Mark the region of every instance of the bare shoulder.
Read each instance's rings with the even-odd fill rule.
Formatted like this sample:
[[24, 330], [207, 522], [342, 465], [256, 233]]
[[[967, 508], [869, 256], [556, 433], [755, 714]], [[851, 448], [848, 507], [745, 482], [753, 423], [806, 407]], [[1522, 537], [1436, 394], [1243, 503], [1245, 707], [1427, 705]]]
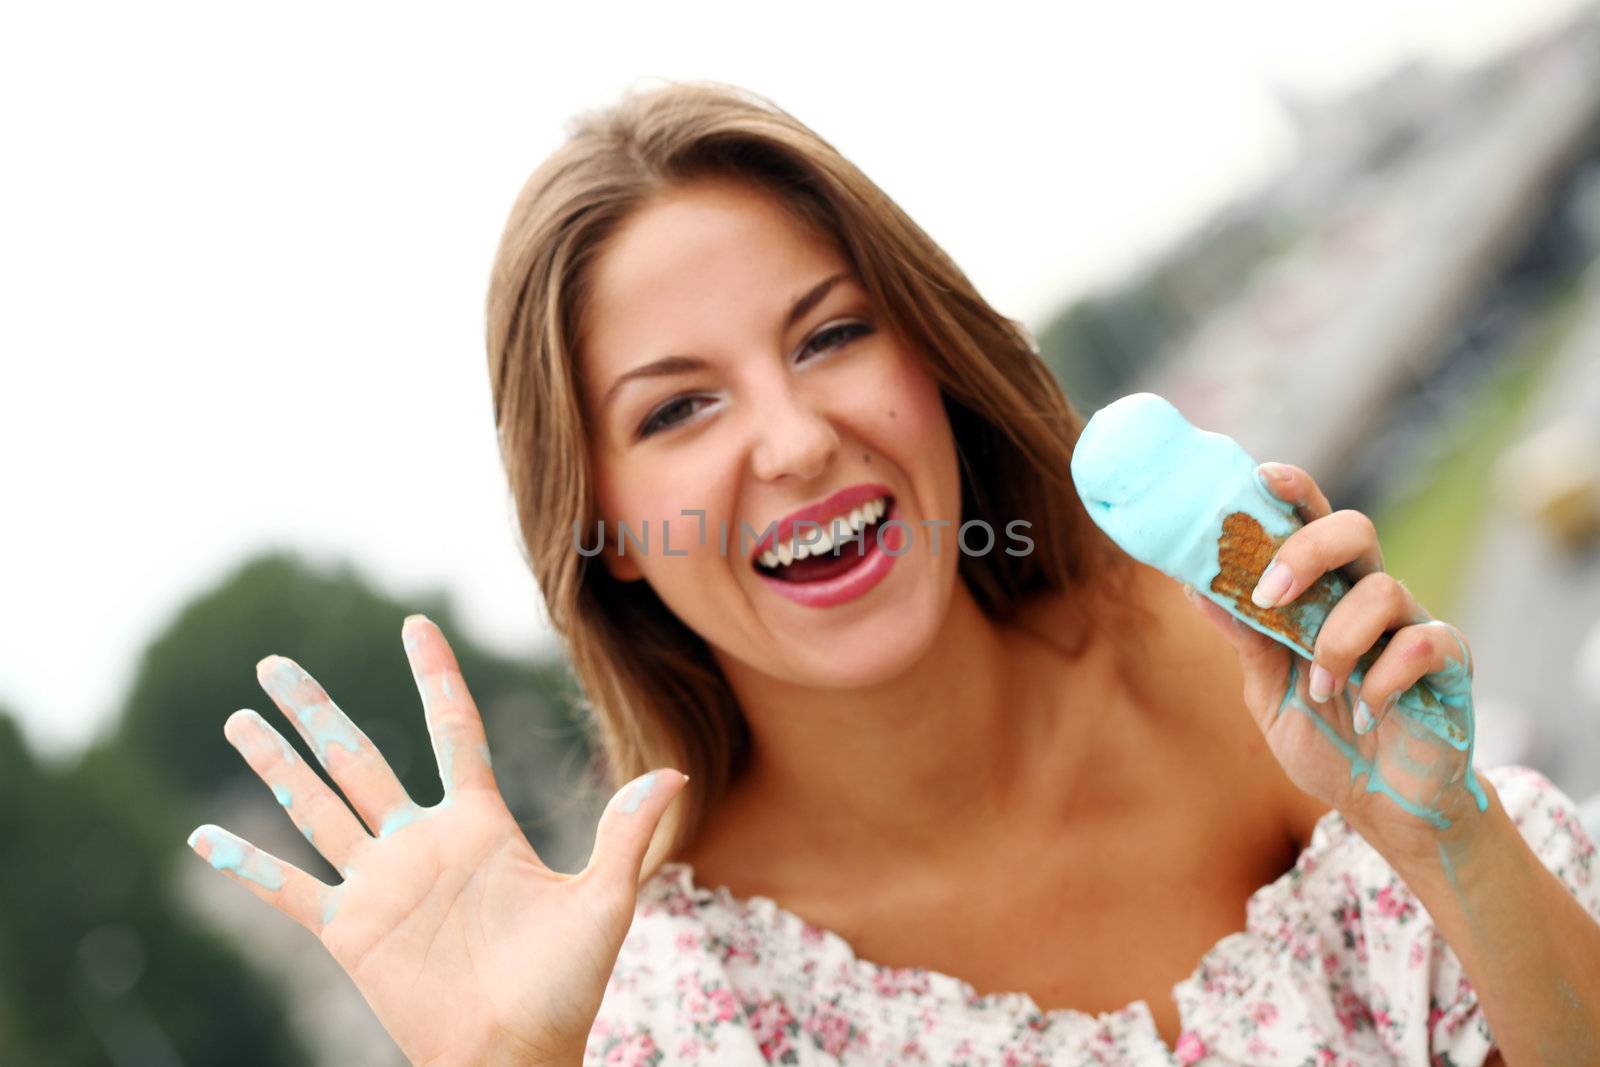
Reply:
[[1308, 845], [1317, 822], [1330, 810], [1330, 806], [1295, 786], [1272, 753], [1245, 704], [1243, 672], [1232, 645], [1197, 613], [1179, 588], [1176, 618], [1183, 620], [1182, 633], [1187, 650], [1184, 659], [1194, 674], [1205, 682], [1194, 703], [1195, 712], [1213, 728], [1238, 737], [1243, 771], [1258, 779], [1271, 796], [1290, 840], [1301, 850]]
[[[1226, 638], [1209, 625], [1189, 601], [1177, 580], [1141, 564], [1136, 570], [1131, 589], [1150, 614], [1149, 629], [1143, 634], [1146, 660], [1129, 672], [1141, 689], [1140, 702], [1150, 713], [1162, 735], [1177, 742], [1188, 753], [1203, 753], [1211, 774], [1228, 776], [1229, 791], [1241, 794], [1268, 819], [1278, 819], [1288, 840], [1303, 849], [1329, 806], [1296, 787], [1276, 760], [1243, 701], [1244, 676], [1235, 651]], [[1061, 618], [1065, 607], [1043, 598], [1030, 606], [1029, 621]]]

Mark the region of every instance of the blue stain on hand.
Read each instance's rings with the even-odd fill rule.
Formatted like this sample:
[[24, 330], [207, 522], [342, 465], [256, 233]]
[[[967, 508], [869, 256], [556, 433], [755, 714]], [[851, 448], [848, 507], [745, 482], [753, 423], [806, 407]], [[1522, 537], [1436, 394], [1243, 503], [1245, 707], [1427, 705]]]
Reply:
[[342, 895], [343, 887], [333, 887], [327, 894], [324, 900], [321, 918], [324, 925], [330, 923], [336, 914]]
[[287, 880], [282, 868], [271, 859], [222, 828], [208, 824], [196, 829], [187, 840], [192, 849], [202, 837], [209, 846], [207, 860], [213, 868], [229, 872], [271, 890], [280, 890]]
[[[1152, 393], [1135, 393], [1097, 410], [1083, 429], [1070, 462], [1074, 484], [1094, 522], [1132, 557], [1190, 586], [1243, 622], [1310, 662], [1317, 634], [1333, 606], [1349, 591], [1350, 582], [1334, 571], [1289, 605], [1266, 613], [1248, 600], [1259, 573], [1231, 573], [1253, 557], [1243, 549], [1265, 540], [1279, 545], [1303, 525], [1293, 505], [1271, 493], [1258, 478], [1258, 462], [1231, 438], [1192, 426], [1170, 402]], [[1487, 810], [1487, 798], [1470, 765], [1474, 741], [1470, 660], [1458, 634], [1463, 655], [1402, 693], [1394, 707], [1408, 731], [1417, 730], [1468, 755], [1463, 783], [1481, 812]], [[1305, 712], [1350, 762], [1351, 781], [1365, 774], [1368, 792], [1383, 792], [1409, 812], [1441, 828], [1450, 822], [1439, 810], [1405, 799], [1383, 778], [1380, 769], [1297, 695], [1299, 664], [1292, 658], [1288, 684], [1279, 712], [1291, 705]], [[1386, 637], [1363, 657], [1346, 684], [1357, 688], [1387, 643]]]
[[657, 772], [652, 771], [638, 781], [623, 804], [622, 810], [627, 813], [636, 813], [645, 798], [651, 791], [657, 778]]
[[[282, 784], [274, 784], [272, 790], [275, 798], [280, 805], [287, 810], [291, 807], [293, 800], [291, 790]], [[314, 844], [313, 833], [311, 826], [302, 826], [301, 830], [307, 841]]]
[[[456, 788], [455, 770], [456, 742], [454, 738], [444, 737], [434, 739], [434, 750], [447, 800]], [[478, 742], [473, 749], [486, 766], [492, 766], [487, 742]]]
[[411, 824], [427, 814], [431, 809], [421, 807], [412, 802], [408, 802], [398, 806], [387, 814], [383, 820], [378, 833], [379, 838], [386, 837]]
[[350, 719], [328, 698], [308, 703], [299, 699], [297, 694], [314, 685], [309, 676], [293, 662], [280, 657], [266, 677], [267, 690], [282, 703], [290, 707], [311, 741], [319, 760], [326, 766], [329, 746], [338, 744], [354, 755], [360, 753], [363, 735]]

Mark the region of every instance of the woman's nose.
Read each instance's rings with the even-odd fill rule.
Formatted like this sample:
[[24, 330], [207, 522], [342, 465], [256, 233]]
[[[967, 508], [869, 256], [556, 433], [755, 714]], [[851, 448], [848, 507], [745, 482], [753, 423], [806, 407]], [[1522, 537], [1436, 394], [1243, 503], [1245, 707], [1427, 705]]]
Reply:
[[791, 390], [780, 390], [756, 412], [756, 430], [757, 440], [752, 459], [755, 474], [766, 481], [790, 474], [805, 482], [823, 472], [839, 445], [838, 434], [828, 417]]

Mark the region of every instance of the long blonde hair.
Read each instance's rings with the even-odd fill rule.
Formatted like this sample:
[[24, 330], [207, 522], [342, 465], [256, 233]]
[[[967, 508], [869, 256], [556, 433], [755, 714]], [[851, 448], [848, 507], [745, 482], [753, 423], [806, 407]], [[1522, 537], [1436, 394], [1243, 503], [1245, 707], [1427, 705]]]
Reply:
[[986, 615], [1004, 621], [1032, 594], [1060, 591], [1089, 625], [1107, 626], [1106, 612], [1124, 608], [1128, 558], [1092, 523], [1071, 483], [1069, 461], [1083, 423], [1040, 356], [1025, 326], [994, 311], [944, 252], [886, 195], [826, 141], [770, 100], [734, 85], [677, 81], [644, 93], [631, 88], [612, 106], [581, 113], [568, 123], [566, 142], [532, 172], [514, 203], [497, 250], [487, 301], [487, 351], [498, 440], [513, 496], [526, 555], [584, 696], [582, 711], [600, 747], [591, 785], [607, 796], [647, 769], [671, 766], [691, 775], [691, 784], [668, 809], [645, 861], [644, 879], [690, 844], [746, 763], [750, 735], [742, 713], [704, 640], [678, 620], [645, 581], [617, 582], [600, 562], [574, 551], [572, 530], [594, 528], [596, 506], [580, 398], [579, 359], [595, 264], [622, 223], [659, 195], [703, 177], [738, 177], [770, 193], [795, 219], [840, 248], [892, 329], [925, 354], [944, 398], [961, 460], [961, 520], [984, 519], [994, 530], [1024, 519], [1035, 549], [1027, 554], [960, 555], [959, 573]]

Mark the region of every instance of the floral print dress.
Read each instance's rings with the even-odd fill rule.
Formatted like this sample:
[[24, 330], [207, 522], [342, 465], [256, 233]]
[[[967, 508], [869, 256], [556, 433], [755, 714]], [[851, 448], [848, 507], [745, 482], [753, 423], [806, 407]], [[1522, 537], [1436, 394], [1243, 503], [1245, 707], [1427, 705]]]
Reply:
[[[1026, 992], [980, 995], [960, 978], [920, 968], [892, 968], [858, 958], [846, 940], [758, 896], [743, 900], [696, 884], [687, 863], [666, 863], [640, 888], [635, 915], [586, 1046], [584, 1067], [651, 1067], [658, 1064], [931, 1064], [982, 1067], [1109, 1064], [1369, 1067], [1376, 1064], [1479, 1066], [1495, 1045], [1463, 969], [1424, 908], [1390, 866], [1333, 810], [1323, 816], [1292, 869], [1250, 896], [1245, 929], [1222, 938], [1172, 990], [1184, 1030], [1174, 1048], [1164, 1043], [1143, 1000], [1113, 1012], [1042, 1011]], [[1576, 804], [1535, 770], [1509, 765], [1485, 771], [1525, 841], [1599, 921], [1600, 885], [1595, 844], [1580, 825]]]

